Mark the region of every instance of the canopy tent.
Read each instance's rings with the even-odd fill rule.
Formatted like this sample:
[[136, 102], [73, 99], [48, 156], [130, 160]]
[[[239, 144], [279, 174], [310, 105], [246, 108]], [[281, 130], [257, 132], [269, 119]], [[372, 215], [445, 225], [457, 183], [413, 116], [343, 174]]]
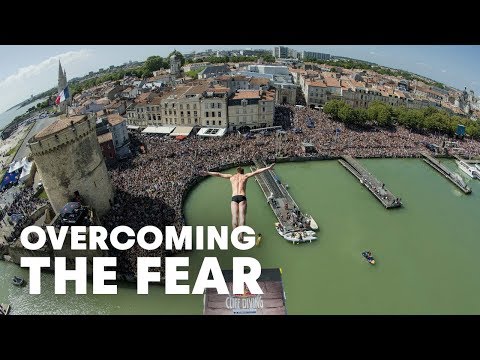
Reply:
[[170, 134], [175, 128], [175, 126], [162, 126], [158, 127], [154, 126], [148, 126], [141, 132], [144, 134]]
[[18, 169], [12, 172], [7, 172], [4, 176], [0, 184], [0, 190], [3, 190], [10, 185], [10, 184], [15, 185], [17, 184], [20, 177], [20, 175], [21, 169]]
[[127, 125], [127, 129], [134, 130], [138, 130], [139, 128], [139, 126], [133, 125]]
[[31, 162], [25, 161], [25, 163], [22, 168], [21, 174], [19, 180], [20, 183], [22, 183], [26, 181], [30, 176], [33, 163], [34, 162]]
[[180, 135], [187, 136], [190, 134], [193, 129], [193, 127], [185, 126], [177, 126], [174, 131], [170, 133], [170, 136], [175, 136], [175, 137]]
[[202, 128], [198, 131], [197, 136], [212, 137], [220, 137], [224, 136], [226, 132], [226, 128]]
[[16, 171], [21, 169], [22, 167], [22, 162], [20, 161], [13, 161], [10, 165], [8, 171], [8, 173], [12, 173]]

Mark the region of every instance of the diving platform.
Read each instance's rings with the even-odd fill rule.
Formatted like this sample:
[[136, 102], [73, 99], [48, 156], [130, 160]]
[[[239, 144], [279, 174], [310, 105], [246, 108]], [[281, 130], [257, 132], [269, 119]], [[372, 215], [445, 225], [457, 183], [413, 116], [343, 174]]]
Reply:
[[[421, 154], [424, 158], [423, 160], [429, 165], [436, 170], [442, 175], [455, 185], [466, 194], [470, 194], [472, 190], [465, 183], [461, 176], [444, 165], [440, 163], [437, 159], [433, 157], [429, 154], [425, 152], [421, 152]], [[455, 156], [458, 160], [464, 160], [456, 156]]]
[[[282, 270], [278, 268], [274, 269], [262, 269], [260, 276], [257, 280], [259, 286], [263, 293], [260, 295], [251, 294], [249, 289], [245, 286], [242, 294], [233, 294], [233, 270], [223, 270], [222, 273], [226, 283], [229, 293], [227, 294], [219, 294], [215, 288], [207, 288], [204, 293], [203, 305], [203, 315], [287, 315], [285, 292], [282, 279]], [[211, 273], [209, 279], [213, 278]]]
[[384, 184], [378, 180], [371, 174], [356, 160], [352, 156], [344, 155], [338, 160], [340, 164], [357, 178], [384, 206], [386, 209], [402, 207], [401, 199], [397, 197], [387, 189], [386, 189]]
[[[288, 241], [295, 243], [310, 242], [316, 239], [314, 232], [318, 227], [314, 219], [310, 215], [302, 213], [298, 205], [289, 193], [285, 186], [281, 182], [274, 170], [268, 170], [255, 176], [255, 180], [260, 187], [266, 199], [277, 219], [276, 229], [278, 233]], [[267, 166], [264, 160], [256, 159], [254, 161], [255, 166], [250, 167], [252, 172], [259, 168], [262, 168]]]

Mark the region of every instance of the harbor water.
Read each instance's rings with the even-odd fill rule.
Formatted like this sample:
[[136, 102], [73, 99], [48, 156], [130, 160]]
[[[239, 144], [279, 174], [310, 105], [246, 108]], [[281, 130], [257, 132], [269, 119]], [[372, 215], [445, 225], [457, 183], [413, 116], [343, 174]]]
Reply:
[[[232, 256], [251, 256], [257, 258], [264, 268], [278, 267], [282, 269], [288, 314], [480, 314], [480, 260], [480, 224], [478, 217], [480, 202], [480, 181], [465, 178], [472, 189], [472, 195], [466, 195], [422, 161], [418, 159], [370, 159], [359, 161], [395, 194], [401, 198], [404, 206], [398, 209], [386, 210], [376, 198], [336, 161], [323, 161], [277, 164], [275, 170], [281, 181], [289, 185], [289, 190], [303, 212], [311, 214], [319, 225], [318, 240], [310, 244], [292, 245], [279, 236], [274, 229], [275, 218], [257, 184], [251, 179], [247, 188], [248, 206], [247, 224], [263, 235], [261, 245], [247, 251], [232, 249], [228, 251], [194, 251], [190, 253], [190, 279], [186, 282], [193, 285], [204, 256], [217, 256], [223, 269], [232, 269]], [[13, 314], [201, 314], [203, 306], [202, 295], [165, 295], [162, 286], [151, 286], [149, 295], [137, 295], [135, 284], [120, 284], [117, 295], [92, 295], [90, 282], [87, 295], [75, 295], [71, 283], [67, 288], [67, 295], [54, 295], [54, 274], [42, 273], [42, 295], [28, 295], [28, 288], [15, 287], [10, 282], [14, 275], [28, 277], [27, 271], [15, 265], [0, 261], [0, 303], [11, 303]], [[207, 178], [192, 191], [185, 204], [186, 221], [190, 225], [230, 225], [230, 183], [220, 178]], [[376, 266], [369, 265], [361, 256], [362, 250], [371, 250], [376, 260]], [[450, 160], [441, 161], [456, 171], [456, 164]]]

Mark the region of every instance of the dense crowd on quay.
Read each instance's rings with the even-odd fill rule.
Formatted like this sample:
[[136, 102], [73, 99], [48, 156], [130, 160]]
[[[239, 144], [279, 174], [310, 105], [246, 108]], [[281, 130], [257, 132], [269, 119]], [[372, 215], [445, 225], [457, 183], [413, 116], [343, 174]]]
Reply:
[[[185, 193], [202, 170], [211, 170], [227, 164], [249, 164], [255, 156], [263, 158], [269, 163], [275, 161], [275, 136], [257, 135], [250, 140], [239, 134], [232, 134], [219, 138], [201, 138], [193, 136], [181, 141], [172, 138], [150, 135], [136, 134], [133, 141], [144, 145], [146, 152], [118, 164], [109, 170], [116, 192], [115, 205], [103, 220], [106, 227], [110, 229], [120, 224], [130, 226], [136, 231], [147, 224], [162, 228], [167, 225], [174, 225], [179, 230], [184, 223], [182, 205]], [[285, 157], [305, 157], [301, 142], [311, 142], [319, 152], [314, 156], [327, 157], [336, 157], [347, 154], [357, 157], [411, 157], [418, 156], [418, 152], [425, 149], [425, 143], [441, 144], [445, 140], [443, 136], [417, 134], [398, 127], [394, 130], [374, 129], [370, 131], [359, 131], [347, 128], [342, 124], [331, 120], [327, 115], [315, 109], [287, 107], [277, 107], [275, 122], [287, 128], [296, 128], [297, 131], [288, 130], [283, 141], [282, 152]], [[124, 265], [125, 270], [134, 271], [137, 256], [155, 256], [164, 255], [161, 249], [158, 253], [145, 251], [140, 248], [134, 248], [127, 255]], [[472, 140], [462, 140], [460, 145], [471, 156], [480, 155], [480, 143]], [[306, 119], [311, 118], [315, 124], [315, 128], [307, 128]]]

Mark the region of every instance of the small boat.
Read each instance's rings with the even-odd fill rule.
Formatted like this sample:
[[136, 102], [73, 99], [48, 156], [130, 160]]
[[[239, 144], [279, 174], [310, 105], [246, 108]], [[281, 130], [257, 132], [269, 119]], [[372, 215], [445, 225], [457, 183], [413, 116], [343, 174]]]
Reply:
[[465, 162], [457, 160], [455, 161], [457, 165], [461, 170], [472, 178], [480, 180], [480, 172], [476, 166], [471, 166]]
[[14, 276], [12, 280], [12, 284], [16, 285], [17, 286], [22, 286], [26, 285], [26, 281], [22, 278], [17, 276]]
[[309, 218], [310, 216], [309, 222], [310, 220], [310, 225], [309, 225], [312, 230], [318, 230], [318, 226], [316, 222], [310, 214]]
[[304, 234], [301, 232], [291, 232], [283, 236], [286, 240], [294, 243], [309, 242], [310, 242], [317, 239], [317, 237], [312, 235]]
[[0, 304], [0, 315], [8, 315], [10, 311], [10, 304]]
[[475, 168], [476, 167], [479, 172], [480, 170], [480, 164], [475, 164]]
[[372, 265], [376, 264], [375, 263], [375, 260], [373, 256], [370, 251], [365, 251], [361, 253], [363, 254], [362, 255], [366, 260], [368, 262]]

